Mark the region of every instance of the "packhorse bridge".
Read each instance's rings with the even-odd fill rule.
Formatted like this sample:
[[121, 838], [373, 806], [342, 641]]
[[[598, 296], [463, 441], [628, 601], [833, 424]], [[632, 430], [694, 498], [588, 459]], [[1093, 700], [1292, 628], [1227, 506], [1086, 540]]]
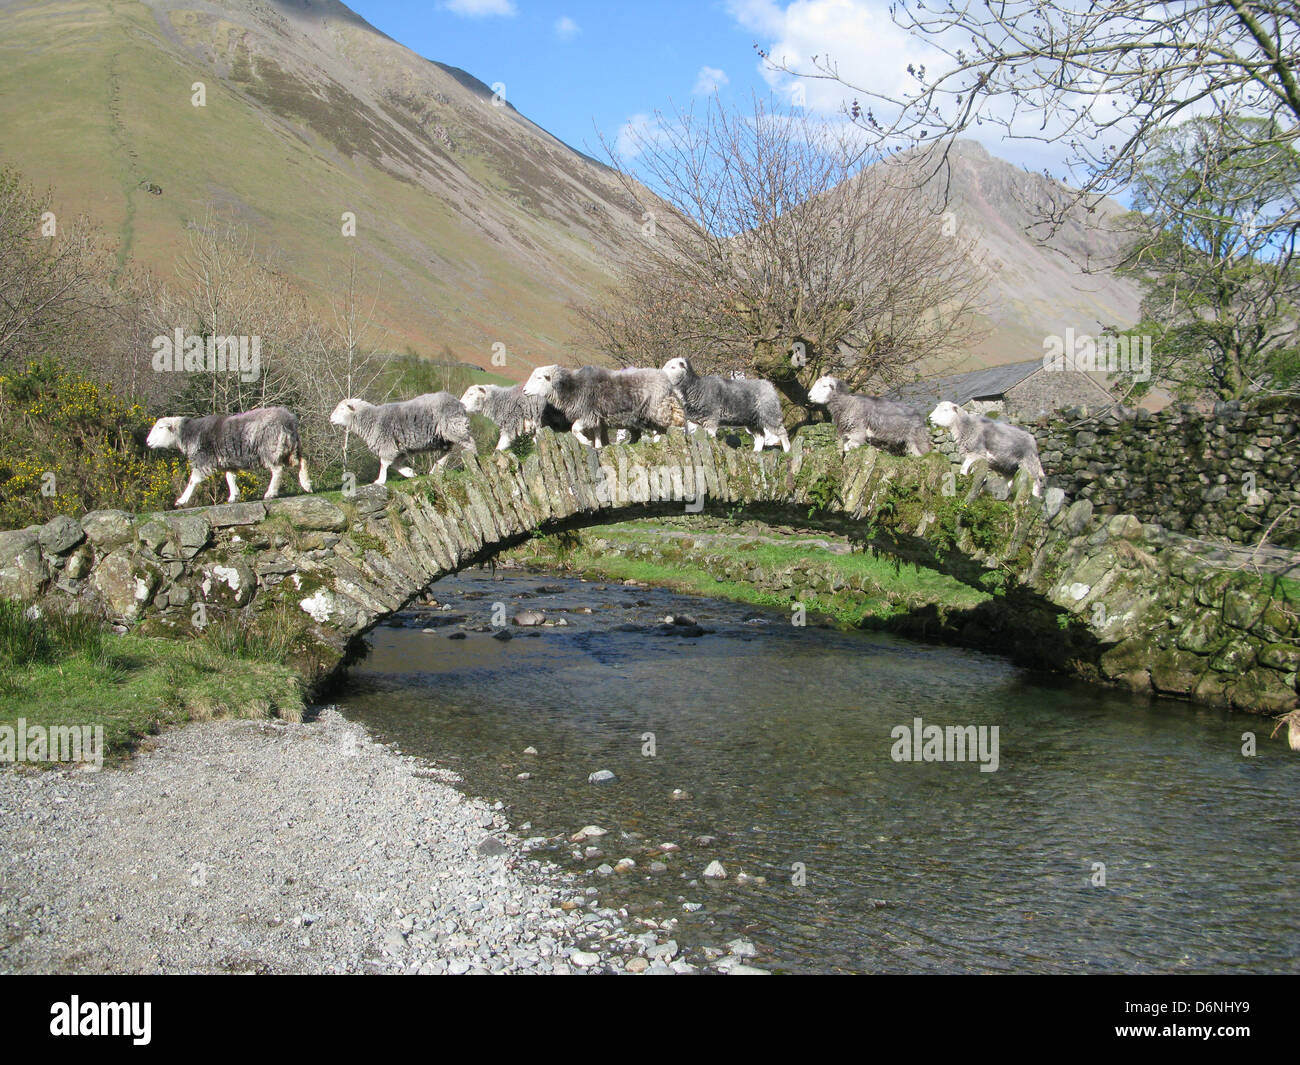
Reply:
[[1088, 679], [1270, 715], [1296, 708], [1300, 644], [1300, 554], [1258, 552], [1192, 540], [1127, 514], [1097, 514], [1088, 499], [1069, 502], [1058, 488], [1036, 500], [1022, 474], [1011, 485], [979, 464], [965, 478], [937, 451], [921, 459], [899, 458], [865, 447], [841, 456], [832, 442], [797, 436], [790, 454], [755, 454], [674, 430], [658, 441], [589, 450], [572, 437], [543, 430], [524, 459], [505, 453], [468, 458], [464, 469], [339, 492], [140, 515], [105, 510], [0, 534], [0, 595], [56, 607], [93, 610], [146, 631], [189, 636], [219, 618], [235, 615], [255, 633], [293, 634], [293, 662], [313, 685], [337, 672], [357, 637], [422, 594], [430, 583], [538, 534], [683, 511], [728, 514], [819, 527], [849, 535], [865, 546], [1005, 595], [1007, 654], [1033, 647], [1033, 660]]

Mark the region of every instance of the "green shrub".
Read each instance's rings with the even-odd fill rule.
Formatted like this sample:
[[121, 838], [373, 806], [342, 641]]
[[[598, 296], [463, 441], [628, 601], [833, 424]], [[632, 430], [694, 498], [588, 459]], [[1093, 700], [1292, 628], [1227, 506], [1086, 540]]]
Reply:
[[45, 523], [58, 514], [83, 512], [100, 508], [147, 511], [167, 508], [185, 481], [184, 461], [174, 454], [153, 454], [143, 444], [151, 422], [142, 406], [124, 401], [107, 388], [53, 362], [31, 362], [24, 371], [0, 376], [0, 423], [6, 430], [0, 437], [0, 527], [10, 528]]

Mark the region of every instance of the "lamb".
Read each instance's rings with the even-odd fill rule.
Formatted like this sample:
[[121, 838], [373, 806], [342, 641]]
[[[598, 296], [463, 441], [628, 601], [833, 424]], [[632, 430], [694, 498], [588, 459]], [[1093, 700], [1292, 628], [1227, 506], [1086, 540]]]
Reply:
[[[401, 456], [424, 452], [442, 452], [435, 466], [443, 468], [457, 446], [472, 455], [475, 451], [468, 412], [456, 397], [446, 391], [422, 395], [407, 401], [375, 405], [354, 397], [341, 401], [330, 416], [330, 422], [355, 432], [380, 460], [380, 469], [375, 484], [385, 484], [388, 468]], [[398, 472], [408, 478], [415, 476], [415, 471], [409, 466], [398, 467]]]
[[542, 427], [567, 432], [571, 423], [541, 397], [524, 395], [522, 383], [510, 387], [485, 384], [477, 384], [469, 387], [460, 400], [468, 412], [483, 414], [498, 426], [500, 434], [496, 450], [501, 451], [507, 450], [518, 436], [531, 433]]
[[842, 450], [846, 452], [867, 443], [877, 446], [905, 448], [909, 455], [922, 456], [931, 450], [931, 441], [921, 412], [905, 404], [890, 400], [850, 393], [843, 381], [835, 377], [823, 376], [816, 381], [809, 392], [809, 400], [814, 404], [827, 406], [838, 434]]
[[985, 458], [992, 468], [1011, 477], [1018, 469], [1025, 468], [1033, 479], [1033, 496], [1041, 496], [1046, 478], [1039, 458], [1037, 440], [1028, 430], [978, 414], [963, 412], [954, 402], [944, 401], [939, 403], [929, 416], [931, 422], [950, 430], [963, 457], [961, 472], [964, 476], [976, 460]]
[[725, 379], [719, 376], [698, 376], [687, 357], [677, 357], [668, 361], [663, 368], [684, 408], [687, 432], [694, 431], [693, 422], [701, 424], [711, 437], [716, 437], [719, 426], [733, 426], [745, 428], [754, 435], [754, 452], [761, 452], [766, 445], [779, 444], [786, 453], [790, 450], [789, 438], [783, 423], [781, 405], [775, 386], [770, 381], [739, 378]]
[[[542, 397], [572, 422], [572, 432], [584, 444], [603, 446], [602, 430], [607, 426], [627, 428], [634, 443], [644, 431], [662, 431], [673, 425], [684, 426], [685, 415], [666, 374], [656, 369], [627, 369], [615, 371], [597, 367], [584, 367], [577, 370], [551, 365], [535, 369], [524, 386], [523, 395]], [[592, 440], [585, 435], [589, 431], [593, 434]]]
[[270, 483], [264, 498], [271, 499], [278, 495], [284, 466], [296, 467], [299, 483], [304, 492], [312, 491], [305, 460], [302, 455], [297, 415], [285, 408], [276, 406], [237, 414], [194, 417], [169, 416], [157, 419], [145, 442], [151, 449], [174, 448], [186, 455], [191, 470], [189, 480], [175, 506], [182, 507], [188, 503], [198, 485], [216, 472], [225, 472], [230, 502], [237, 501], [240, 494], [234, 471], [264, 467], [271, 471]]

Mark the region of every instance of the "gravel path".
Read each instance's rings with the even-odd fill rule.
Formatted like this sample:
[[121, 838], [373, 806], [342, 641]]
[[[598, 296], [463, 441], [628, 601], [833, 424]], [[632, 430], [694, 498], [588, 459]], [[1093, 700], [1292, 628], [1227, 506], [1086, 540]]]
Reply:
[[0, 972], [152, 973], [159, 972], [554, 972], [623, 970], [623, 952], [637, 952], [618, 915], [553, 868], [528, 858], [498, 812], [449, 785], [454, 776], [381, 746], [331, 708], [309, 724], [233, 721], [191, 725], [166, 734], [125, 766], [96, 773], [0, 770]]

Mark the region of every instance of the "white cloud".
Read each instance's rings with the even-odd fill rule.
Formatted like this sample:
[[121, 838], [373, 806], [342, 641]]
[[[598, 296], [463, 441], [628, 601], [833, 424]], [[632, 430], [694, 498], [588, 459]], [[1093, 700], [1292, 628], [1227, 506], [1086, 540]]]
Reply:
[[619, 130], [615, 144], [615, 152], [626, 162], [635, 159], [645, 147], [662, 135], [662, 130], [656, 117], [645, 113], [637, 113], [630, 117]]
[[446, 0], [440, 6], [454, 14], [469, 18], [481, 18], [494, 16], [511, 17], [518, 13], [513, 0]]
[[580, 26], [570, 17], [566, 15], [561, 17], [555, 22], [554, 29], [557, 36], [562, 40], [570, 40], [581, 32]]
[[705, 65], [700, 69], [693, 91], [695, 96], [711, 96], [721, 88], [729, 84], [729, 78], [723, 70]]
[[[757, 68], [777, 98], [820, 115], [838, 115], [857, 98], [884, 122], [894, 117], [885, 103], [867, 99], [860, 89], [896, 99], [917, 94], [919, 84], [907, 71], [908, 66], [925, 67], [931, 76], [949, 67], [953, 61], [929, 42], [900, 28], [889, 15], [890, 0], [725, 0], [728, 13], [769, 54], [770, 62], [760, 59]], [[996, 154], [1033, 167], [1047, 166], [1057, 173], [1067, 150], [1060, 145], [1006, 139], [1004, 131], [992, 122], [966, 130], [962, 135], [979, 141]], [[1038, 114], [1016, 122], [1016, 131], [1023, 135], [1040, 135]], [[1009, 99], [992, 101], [986, 113], [1006, 119], [1011, 115]], [[799, 77], [772, 68], [775, 64], [800, 74], [824, 73], [828, 65], [843, 79]]]
[[[894, 23], [883, 0], [795, 0], [784, 7], [771, 0], [728, 0], [727, 9], [740, 25], [759, 37], [757, 43], [768, 52], [772, 64], [759, 60], [759, 70], [776, 95], [789, 102], [800, 103], [795, 95], [802, 85], [802, 105], [821, 113], [838, 113], [858, 95], [850, 86], [870, 87], [873, 91], [892, 96], [915, 89], [915, 81], [905, 72], [908, 64], [927, 65], [933, 70], [943, 61], [939, 52], [908, 34]], [[844, 82], [801, 78], [771, 68], [771, 64], [788, 67], [791, 71], [809, 75], [828, 62], [833, 63]]]

